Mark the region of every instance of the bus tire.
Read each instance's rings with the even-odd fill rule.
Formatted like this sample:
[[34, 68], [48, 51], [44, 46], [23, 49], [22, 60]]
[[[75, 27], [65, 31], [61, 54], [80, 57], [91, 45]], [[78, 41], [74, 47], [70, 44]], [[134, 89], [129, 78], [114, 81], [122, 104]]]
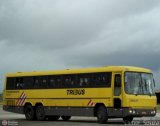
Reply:
[[48, 116], [48, 120], [57, 121], [60, 117], [61, 116]]
[[60, 117], [64, 120], [62, 121], [66, 121], [70, 120], [71, 116], [62, 116]]
[[36, 116], [37, 120], [42, 121], [46, 119], [44, 108], [42, 105], [38, 105], [36, 108]]
[[24, 113], [27, 120], [34, 120], [35, 118], [35, 111], [33, 107], [31, 106], [33, 105], [26, 105], [24, 108]]
[[108, 120], [108, 115], [107, 110], [105, 106], [99, 106], [97, 109], [97, 121], [101, 124], [105, 124]]
[[131, 116], [125, 116], [127, 117], [123, 117], [123, 120], [125, 124], [128, 124], [132, 122], [133, 121], [133, 117]]

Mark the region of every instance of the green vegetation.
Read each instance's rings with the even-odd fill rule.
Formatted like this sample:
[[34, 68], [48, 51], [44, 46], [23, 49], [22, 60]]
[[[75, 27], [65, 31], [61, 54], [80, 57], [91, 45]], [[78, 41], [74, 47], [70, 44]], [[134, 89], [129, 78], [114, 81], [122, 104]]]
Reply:
[[2, 99], [2, 94], [0, 94], [0, 106], [2, 105], [2, 101], [3, 97]]
[[0, 94], [0, 102], [2, 102], [3, 97], [1, 93]]

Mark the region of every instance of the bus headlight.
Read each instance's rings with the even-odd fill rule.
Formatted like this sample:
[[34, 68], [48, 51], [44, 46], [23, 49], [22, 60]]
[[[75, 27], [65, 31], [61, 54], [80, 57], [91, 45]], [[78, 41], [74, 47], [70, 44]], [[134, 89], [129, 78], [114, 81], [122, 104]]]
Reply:
[[133, 111], [131, 110], [129, 110], [129, 112], [131, 115]]
[[134, 114], [137, 112], [134, 110], [131, 112]]
[[152, 109], [151, 114], [156, 114], [156, 112], [157, 111], [153, 110]]
[[129, 110], [130, 115], [131, 114], [135, 114], [137, 112], [134, 110]]

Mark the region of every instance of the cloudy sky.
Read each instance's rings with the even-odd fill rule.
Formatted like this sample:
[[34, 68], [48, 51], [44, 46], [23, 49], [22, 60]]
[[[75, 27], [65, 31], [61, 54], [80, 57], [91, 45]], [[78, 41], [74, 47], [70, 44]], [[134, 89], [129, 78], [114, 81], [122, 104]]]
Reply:
[[0, 79], [0, 90], [2, 92], [4, 75], [9, 72], [43, 70], [49, 70], [69, 68], [91, 67], [113, 65], [129, 65], [149, 68], [153, 70], [156, 82], [156, 88], [160, 88], [160, 0], [131, 0], [133, 1], [125, 0], [22, 0], [0, 0]]

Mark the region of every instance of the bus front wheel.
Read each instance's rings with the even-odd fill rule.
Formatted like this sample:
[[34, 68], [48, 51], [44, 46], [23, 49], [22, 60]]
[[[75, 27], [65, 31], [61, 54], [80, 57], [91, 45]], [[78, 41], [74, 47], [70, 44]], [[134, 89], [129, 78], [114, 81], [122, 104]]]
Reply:
[[27, 120], [34, 120], [35, 118], [35, 112], [34, 108], [30, 105], [26, 105], [24, 108], [24, 113]]
[[36, 107], [36, 116], [37, 120], [42, 121], [46, 119], [44, 108], [42, 105], [40, 105]]
[[61, 117], [64, 121], [68, 121], [71, 117], [72, 116], [61, 116]]
[[131, 116], [126, 116], [128, 117], [123, 117], [123, 120], [125, 124], [131, 123], [133, 121], [133, 117]]
[[107, 110], [105, 106], [100, 106], [99, 108], [98, 106], [97, 113], [97, 121], [102, 124], [106, 123], [108, 121], [108, 117]]

